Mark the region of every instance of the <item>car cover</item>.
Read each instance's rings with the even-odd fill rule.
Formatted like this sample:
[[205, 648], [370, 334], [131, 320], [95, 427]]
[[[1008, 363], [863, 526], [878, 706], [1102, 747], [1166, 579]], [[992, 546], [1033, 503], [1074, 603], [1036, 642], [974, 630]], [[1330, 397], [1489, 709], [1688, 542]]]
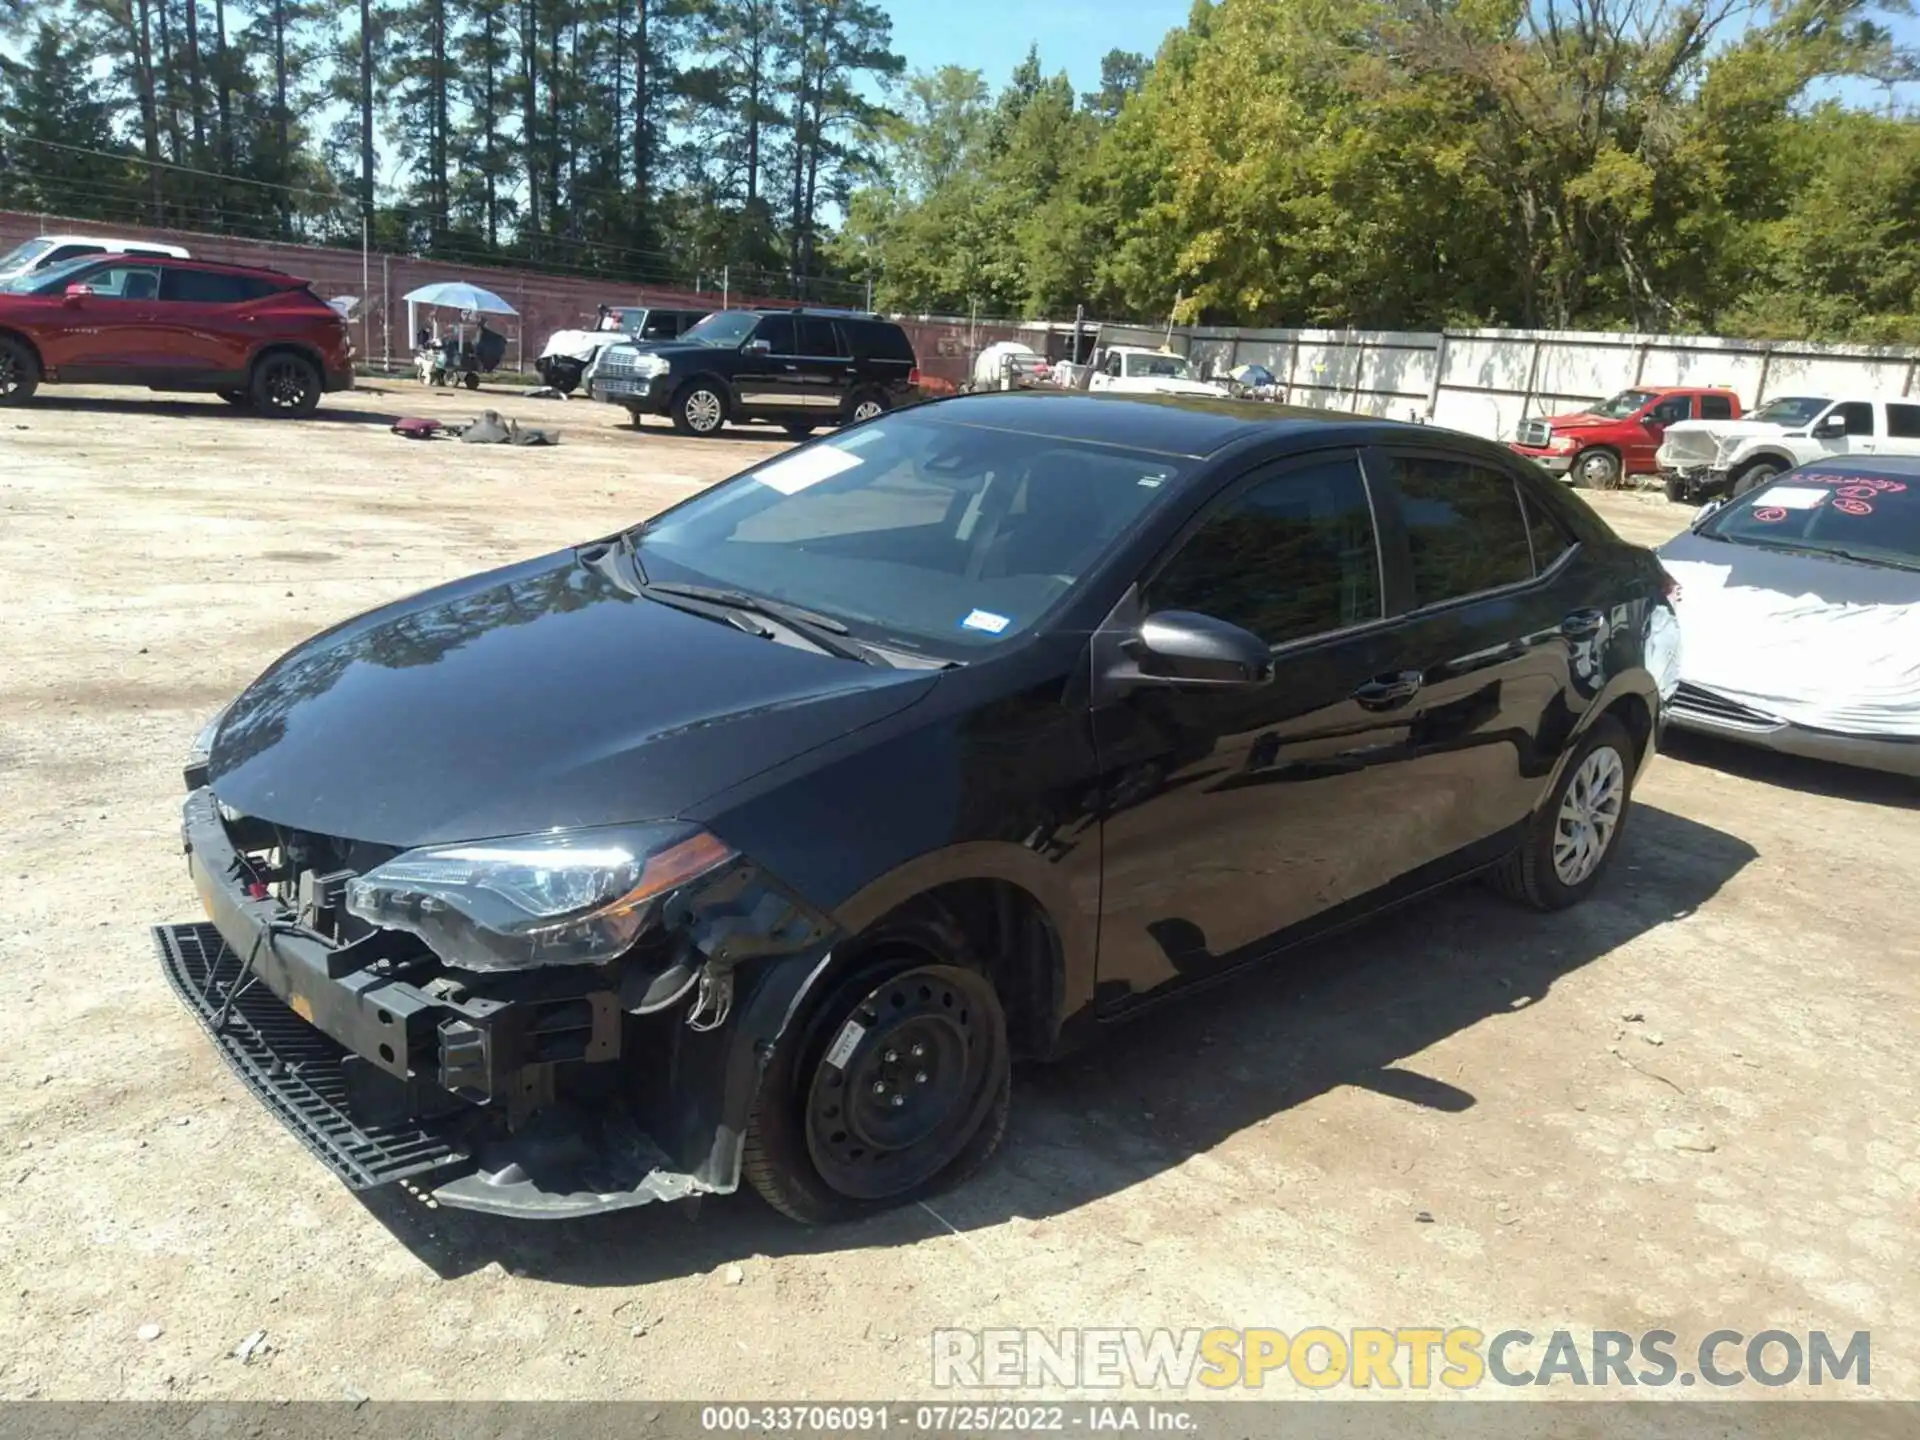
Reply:
[[1681, 587], [1676, 605], [1681, 627], [1682, 680], [1793, 724], [1849, 735], [1920, 738], [1920, 572], [1719, 542], [1688, 532], [1661, 549], [1661, 561]]

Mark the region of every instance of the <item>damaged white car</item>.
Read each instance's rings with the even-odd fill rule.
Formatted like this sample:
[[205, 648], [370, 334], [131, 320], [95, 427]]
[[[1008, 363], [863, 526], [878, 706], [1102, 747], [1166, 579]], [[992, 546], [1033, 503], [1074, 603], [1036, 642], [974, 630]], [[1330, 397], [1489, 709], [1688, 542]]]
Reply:
[[1795, 466], [1835, 455], [1920, 454], [1920, 400], [1841, 399], [1804, 395], [1773, 398], [1742, 419], [1683, 421], [1668, 426], [1655, 458], [1669, 500], [1692, 503], [1709, 498], [1743, 495]]
[[611, 346], [630, 343], [651, 344], [674, 340], [706, 316], [706, 310], [662, 307], [602, 307], [594, 328], [561, 330], [550, 335], [534, 367], [545, 384], [567, 395], [583, 383], [604, 351]]
[[1127, 394], [1176, 394], [1221, 398], [1228, 392], [1220, 385], [1198, 379], [1187, 357], [1169, 351], [1116, 345], [1106, 351], [1103, 361], [1096, 367], [1088, 386], [1091, 391]]
[[1920, 777], [1920, 457], [1827, 459], [1789, 472], [1729, 503], [1709, 507], [1691, 527], [1657, 552], [1678, 587], [1675, 603], [1682, 634], [1680, 685], [1667, 710], [1672, 725], [1792, 754]]

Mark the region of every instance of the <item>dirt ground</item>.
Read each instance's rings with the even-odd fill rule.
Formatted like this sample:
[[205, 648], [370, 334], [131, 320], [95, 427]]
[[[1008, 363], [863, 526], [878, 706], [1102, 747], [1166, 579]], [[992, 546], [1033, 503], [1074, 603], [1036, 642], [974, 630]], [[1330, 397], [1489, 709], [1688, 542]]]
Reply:
[[[1873, 1394], [1920, 1399], [1920, 1137], [1913, 1080], [1920, 1047], [1920, 791], [1913, 784], [1676, 739], [1639, 786], [1626, 851], [1597, 899], [1558, 918], [1527, 915], [1470, 886], [1192, 1002], [1062, 1067], [1020, 1075], [1009, 1143], [979, 1179], [933, 1202], [840, 1230], [803, 1231], [745, 1195], [555, 1227], [518, 1226], [345, 1191], [240, 1087], [162, 980], [147, 927], [198, 916], [177, 839], [181, 759], [205, 717], [294, 642], [350, 613], [431, 584], [611, 530], [776, 450], [775, 431], [688, 442], [591, 403], [423, 393], [400, 385], [332, 399], [304, 425], [132, 392], [50, 391], [0, 425], [0, 1320], [0, 1398], [899, 1397], [932, 1394], [929, 1333], [938, 1327], [1433, 1325], [1678, 1331], [1684, 1347], [1712, 1329], [1871, 1330]], [[565, 434], [554, 451], [408, 443], [386, 433], [393, 415], [469, 416], [484, 403]], [[1599, 497], [1622, 534], [1657, 543], [1685, 518], [1657, 496]], [[247, 1364], [230, 1353], [257, 1329], [267, 1346]]]

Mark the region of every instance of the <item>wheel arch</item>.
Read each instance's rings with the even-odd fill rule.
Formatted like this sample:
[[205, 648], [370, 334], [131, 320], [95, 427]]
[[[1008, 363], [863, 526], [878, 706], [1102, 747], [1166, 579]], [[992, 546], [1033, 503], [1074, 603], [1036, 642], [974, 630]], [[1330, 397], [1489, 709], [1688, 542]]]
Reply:
[[720, 373], [710, 370], [701, 370], [682, 377], [673, 377], [671, 396], [675, 402], [689, 389], [704, 382], [719, 392], [730, 415], [739, 409], [738, 395], [731, 381]]
[[1065, 1020], [1092, 996], [1097, 936], [1052, 865], [1023, 846], [1002, 842], [975, 842], [918, 857], [864, 887], [836, 909], [834, 916], [844, 933], [856, 939], [890, 917], [923, 905], [944, 911], [985, 960], [1006, 1009], [1014, 1052], [1020, 1058], [1041, 1058], [1056, 1052]]
[[293, 354], [311, 364], [324, 383], [327, 371], [324, 358], [317, 348], [308, 343], [296, 340], [271, 340], [262, 344], [249, 356], [246, 367], [249, 385], [259, 365], [276, 354]]
[[37, 345], [25, 332], [0, 324], [0, 337], [24, 346], [32, 357], [39, 377], [44, 380], [46, 369], [44, 358]]
[[1776, 463], [1785, 471], [1801, 463], [1789, 453], [1773, 447], [1762, 447], [1742, 456], [1730, 469], [1729, 474], [1736, 481], [1759, 463]]

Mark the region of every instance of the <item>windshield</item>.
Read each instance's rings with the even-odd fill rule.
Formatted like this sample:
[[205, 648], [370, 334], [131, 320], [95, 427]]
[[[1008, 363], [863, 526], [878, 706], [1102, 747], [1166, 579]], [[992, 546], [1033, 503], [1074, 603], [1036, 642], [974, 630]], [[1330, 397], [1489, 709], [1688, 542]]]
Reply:
[[27, 272], [0, 283], [0, 290], [7, 293], [60, 294], [72, 277], [98, 264], [101, 258], [97, 253], [68, 260], [41, 270]]
[[6, 274], [25, 267], [53, 248], [53, 241], [45, 238], [36, 238], [22, 243], [0, 257], [0, 274]]
[[1697, 533], [1730, 542], [1773, 548], [1817, 551], [1904, 568], [1920, 568], [1920, 477], [1856, 464], [1840, 468], [1809, 468], [1791, 472], [1709, 516]]
[[1832, 404], [1827, 398], [1783, 397], [1768, 402], [1746, 417], [1753, 421], [1791, 427], [1805, 426]]
[[640, 533], [640, 557], [649, 579], [717, 585], [807, 608], [844, 622], [869, 643], [960, 658], [1029, 630], [1062, 601], [1115, 540], [1171, 489], [1183, 465], [1162, 456], [940, 420], [933, 413], [900, 413], [798, 450], [721, 484], [656, 519]]
[[680, 340], [718, 348], [737, 348], [749, 338], [759, 323], [760, 317], [753, 312], [735, 311], [722, 311], [709, 316], [683, 334]]
[[1177, 355], [1145, 354], [1134, 354], [1125, 357], [1125, 376], [1130, 377], [1143, 377], [1193, 379], [1190, 365], [1185, 358]]
[[1592, 407], [1589, 413], [1608, 419], [1626, 419], [1637, 413], [1656, 397], [1650, 392], [1639, 390], [1628, 390], [1619, 393], [1603, 403]]

